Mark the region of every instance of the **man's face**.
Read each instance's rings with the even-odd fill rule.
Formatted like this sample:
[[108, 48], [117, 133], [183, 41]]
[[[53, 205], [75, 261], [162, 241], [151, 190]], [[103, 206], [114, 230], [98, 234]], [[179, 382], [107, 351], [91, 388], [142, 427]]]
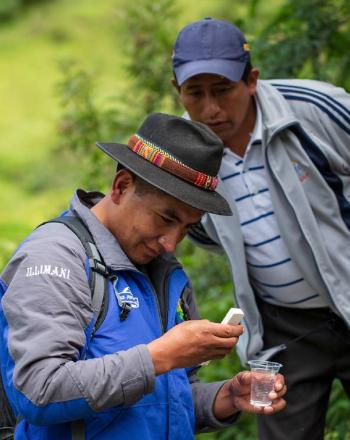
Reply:
[[203, 212], [195, 208], [189, 206], [166, 194], [155, 192], [151, 192], [140, 195], [135, 191], [135, 185], [127, 188], [121, 196], [118, 202], [118, 218], [109, 225], [109, 228], [116, 237], [124, 252], [133, 263], [139, 265], [146, 264], [159, 255], [166, 252], [173, 252], [179, 242], [183, 239], [191, 225], [196, 224], [201, 218]]
[[257, 69], [253, 69], [250, 73], [247, 83], [243, 81], [233, 82], [221, 76], [210, 74], [200, 74], [189, 79], [178, 89], [181, 102], [189, 114], [192, 120], [198, 121], [204, 123], [216, 133], [227, 146], [236, 139], [238, 140], [243, 136], [252, 131], [255, 121], [255, 107], [251, 96], [255, 95], [258, 73]]

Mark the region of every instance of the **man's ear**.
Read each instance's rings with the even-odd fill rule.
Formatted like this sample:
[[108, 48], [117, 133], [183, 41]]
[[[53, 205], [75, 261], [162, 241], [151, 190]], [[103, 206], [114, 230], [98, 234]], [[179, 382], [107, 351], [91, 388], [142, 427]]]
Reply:
[[254, 96], [256, 92], [258, 78], [260, 73], [259, 69], [255, 68], [252, 68], [248, 76], [247, 83], [249, 90], [251, 96]]
[[175, 89], [176, 89], [179, 94], [180, 92], [180, 87], [177, 83], [176, 79], [173, 77], [171, 80], [171, 82]]
[[135, 184], [134, 182], [135, 180], [134, 175], [127, 170], [123, 169], [118, 171], [114, 178], [112, 186], [111, 194], [111, 198], [114, 204], [119, 204], [125, 194], [129, 191], [133, 189]]

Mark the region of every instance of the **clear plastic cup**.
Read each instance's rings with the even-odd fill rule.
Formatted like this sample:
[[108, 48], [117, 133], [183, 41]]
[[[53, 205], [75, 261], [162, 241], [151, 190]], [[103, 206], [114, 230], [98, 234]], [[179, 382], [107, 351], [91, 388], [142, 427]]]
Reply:
[[275, 362], [256, 360], [248, 361], [249, 366], [252, 373], [251, 390], [251, 394], [250, 403], [253, 405], [262, 407], [271, 405], [272, 401], [268, 398], [268, 394], [273, 390], [276, 377], [282, 364]]

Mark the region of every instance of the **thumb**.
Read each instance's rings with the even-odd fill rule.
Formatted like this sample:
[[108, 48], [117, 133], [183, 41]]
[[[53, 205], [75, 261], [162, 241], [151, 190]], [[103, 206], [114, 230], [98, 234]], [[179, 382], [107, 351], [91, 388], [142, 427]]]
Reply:
[[243, 371], [239, 373], [234, 377], [234, 383], [235, 381], [238, 386], [246, 386], [251, 384], [251, 372], [247, 371]]
[[231, 383], [232, 383], [232, 389], [234, 393], [238, 395], [245, 394], [250, 387], [251, 383], [251, 373], [248, 371], [243, 371], [234, 376]]

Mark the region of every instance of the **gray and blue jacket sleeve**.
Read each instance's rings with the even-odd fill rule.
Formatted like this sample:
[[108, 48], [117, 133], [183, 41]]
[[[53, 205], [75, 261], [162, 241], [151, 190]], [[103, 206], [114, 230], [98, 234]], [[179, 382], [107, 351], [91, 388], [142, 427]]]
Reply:
[[[18, 393], [17, 403], [22, 416], [32, 423], [48, 424], [88, 417], [96, 411], [100, 411], [118, 405], [131, 405], [145, 394], [152, 392], [155, 380], [154, 367], [146, 345], [141, 345], [95, 359], [79, 360], [81, 351], [86, 343], [86, 331], [92, 319], [91, 294], [84, 266], [86, 257], [84, 249], [77, 237], [63, 225], [49, 224], [34, 231], [22, 245], [3, 272], [2, 277], [8, 288], [1, 302], [8, 325], [8, 350], [13, 363], [13, 384]], [[196, 381], [192, 385], [196, 411], [198, 430], [222, 428], [228, 424], [217, 421], [212, 413], [213, 401], [223, 383], [200, 384]], [[56, 414], [52, 410], [52, 404], [63, 403], [63, 409]], [[74, 412], [77, 400], [83, 402], [78, 412]]]

